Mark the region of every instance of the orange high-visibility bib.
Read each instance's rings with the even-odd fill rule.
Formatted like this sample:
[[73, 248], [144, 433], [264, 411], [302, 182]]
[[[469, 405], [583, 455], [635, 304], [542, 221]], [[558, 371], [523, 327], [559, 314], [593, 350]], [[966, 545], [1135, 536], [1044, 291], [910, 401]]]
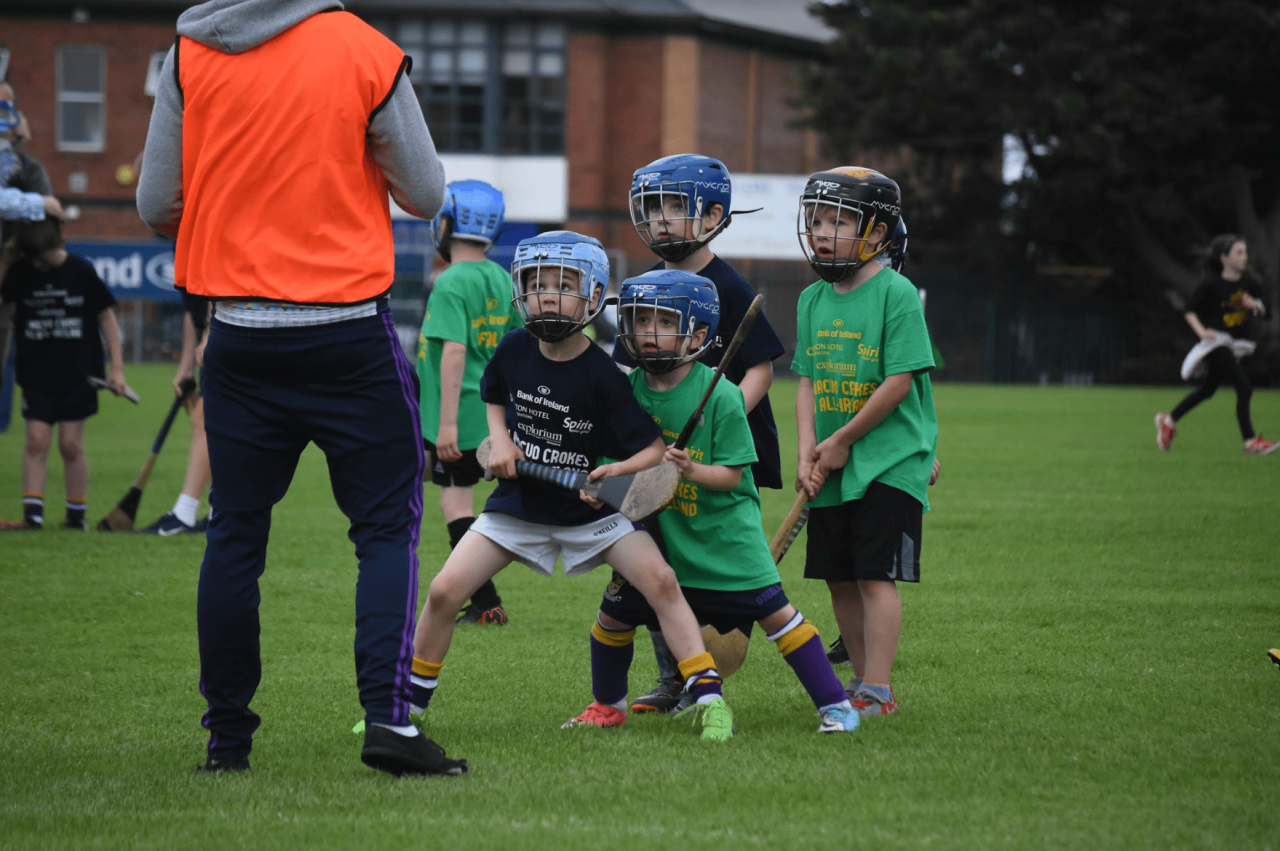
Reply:
[[213, 297], [255, 298], [318, 304], [347, 304], [369, 300], [389, 290], [394, 277], [394, 255], [386, 178], [376, 164], [365, 132], [410, 62], [392, 42], [348, 12], [329, 12], [315, 15], [249, 51], [232, 56], [181, 36], [177, 48], [178, 77], [183, 97], [183, 211], [175, 252], [175, 284], [193, 293]]

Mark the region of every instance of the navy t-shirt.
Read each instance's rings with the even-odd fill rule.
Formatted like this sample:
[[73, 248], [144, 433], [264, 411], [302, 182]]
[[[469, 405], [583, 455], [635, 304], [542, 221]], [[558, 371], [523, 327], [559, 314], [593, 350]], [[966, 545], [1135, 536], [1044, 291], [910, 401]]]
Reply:
[[88, 376], [104, 377], [105, 360], [97, 315], [117, 303], [88, 260], [69, 253], [66, 262], [54, 269], [43, 272], [27, 261], [21, 259], [11, 265], [0, 287], [0, 301], [15, 305], [16, 381], [25, 389], [46, 393], [67, 391], [83, 385]]
[[[601, 456], [626, 459], [647, 447], [661, 434], [658, 427], [635, 399], [625, 376], [600, 348], [592, 344], [579, 356], [567, 362], [551, 361], [540, 353], [538, 340], [521, 327], [505, 334], [483, 374], [480, 391], [484, 403], [505, 405], [507, 431], [523, 450], [530, 461], [585, 472], [595, 469]], [[580, 499], [577, 492], [521, 476], [513, 480], [501, 480], [484, 508], [537, 524], [563, 526], [585, 525], [615, 512], [608, 505], [596, 510]]]
[[[728, 345], [732, 339], [756, 294], [750, 284], [730, 264], [715, 256], [712, 261], [696, 274], [711, 280], [717, 289], [721, 311], [715, 340], [698, 361], [712, 368], [717, 368]], [[747, 416], [758, 459], [751, 467], [757, 487], [782, 488], [779, 441], [768, 393]], [[734, 359], [725, 370], [724, 377], [738, 385], [752, 366], [777, 359], [785, 353], [784, 346], [763, 312], [757, 318]], [[619, 363], [632, 368], [635, 364], [624, 346], [619, 344], [614, 347], [613, 358]], [[660, 263], [653, 269], [665, 269], [667, 264]]]

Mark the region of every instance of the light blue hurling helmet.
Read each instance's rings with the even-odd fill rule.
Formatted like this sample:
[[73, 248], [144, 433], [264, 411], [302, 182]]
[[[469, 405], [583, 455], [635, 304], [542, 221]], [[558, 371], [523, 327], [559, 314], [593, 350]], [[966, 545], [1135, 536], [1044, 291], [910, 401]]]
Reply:
[[[631, 218], [637, 233], [651, 250], [667, 261], [676, 262], [683, 260], [722, 231], [730, 223], [731, 181], [727, 168], [718, 159], [694, 154], [682, 154], [662, 158], [634, 172], [630, 195]], [[716, 203], [722, 206], [721, 219], [715, 227], [703, 233], [702, 218]]]
[[[511, 269], [513, 302], [523, 319], [527, 330], [538, 339], [548, 342], [561, 342], [592, 321], [603, 310], [609, 278], [608, 258], [599, 240], [573, 232], [560, 230], [546, 232], [521, 241], [517, 246]], [[546, 297], [554, 297], [554, 307], [530, 314], [525, 294], [526, 284], [531, 294], [533, 285]], [[579, 280], [571, 290], [561, 288], [563, 269], [577, 270]], [[580, 301], [582, 307], [581, 316], [575, 319]]]
[[[625, 280], [618, 299], [618, 338], [628, 353], [645, 372], [658, 375], [669, 373], [677, 367], [697, 359], [714, 343], [720, 312], [718, 294], [715, 285], [708, 279], [692, 273], [675, 270], [656, 270]], [[659, 312], [678, 315], [677, 327], [667, 334], [662, 333], [657, 321]], [[703, 327], [707, 329], [703, 344], [696, 349], [692, 348], [694, 332]], [[643, 321], [647, 314], [653, 320], [648, 329], [638, 329], [638, 320]], [[658, 337], [673, 337], [679, 340], [658, 341]]]
[[432, 221], [432, 237], [437, 250], [446, 260], [450, 260], [448, 242], [449, 237], [474, 241], [487, 246], [492, 245], [502, 227], [505, 209], [504, 197], [502, 192], [488, 183], [477, 180], [461, 180], [448, 183], [443, 207]]

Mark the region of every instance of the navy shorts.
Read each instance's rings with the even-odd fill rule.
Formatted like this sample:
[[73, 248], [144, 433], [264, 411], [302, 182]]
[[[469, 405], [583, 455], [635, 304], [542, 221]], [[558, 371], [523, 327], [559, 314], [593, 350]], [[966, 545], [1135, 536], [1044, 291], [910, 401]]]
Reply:
[[440, 458], [435, 444], [423, 437], [424, 450], [430, 455], [431, 464], [430, 469], [431, 483], [441, 487], [470, 487], [478, 483], [483, 477], [484, 470], [477, 460], [476, 450], [462, 450], [462, 458], [456, 461], [445, 461]]
[[[790, 604], [780, 582], [763, 588], [738, 591], [724, 591], [682, 587], [682, 592], [700, 626], [711, 625], [722, 634], [736, 628], [749, 636], [755, 624]], [[655, 631], [659, 626], [656, 614], [642, 594], [615, 571], [605, 591], [599, 611], [620, 622], [633, 627], [643, 625]]]
[[50, 392], [43, 392], [23, 387], [22, 400], [22, 415], [24, 419], [37, 421], [53, 425], [60, 422], [75, 422], [85, 420], [98, 412], [98, 401], [97, 390], [86, 383], [82, 386], [75, 386]]
[[833, 506], [817, 507], [810, 510], [804, 577], [810, 579], [851, 582], [861, 580], [919, 582], [922, 516], [923, 508], [920, 502], [902, 490], [873, 481], [863, 498]]

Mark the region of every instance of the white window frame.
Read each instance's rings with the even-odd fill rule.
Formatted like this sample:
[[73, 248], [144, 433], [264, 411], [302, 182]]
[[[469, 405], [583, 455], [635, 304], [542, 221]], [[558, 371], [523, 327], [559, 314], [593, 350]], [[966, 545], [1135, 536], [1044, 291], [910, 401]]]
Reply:
[[[56, 147], [58, 151], [95, 153], [104, 151], [107, 131], [106, 122], [106, 109], [107, 73], [105, 48], [97, 45], [62, 45], [57, 48], [55, 61], [56, 75], [56, 96], [55, 107]], [[92, 51], [97, 53], [99, 61], [99, 78], [100, 84], [98, 93], [86, 92], [68, 92], [63, 89], [63, 66], [62, 57], [67, 50]], [[62, 108], [63, 103], [95, 103], [101, 105], [102, 119], [102, 131], [100, 140], [95, 142], [68, 141], [64, 139]]]

